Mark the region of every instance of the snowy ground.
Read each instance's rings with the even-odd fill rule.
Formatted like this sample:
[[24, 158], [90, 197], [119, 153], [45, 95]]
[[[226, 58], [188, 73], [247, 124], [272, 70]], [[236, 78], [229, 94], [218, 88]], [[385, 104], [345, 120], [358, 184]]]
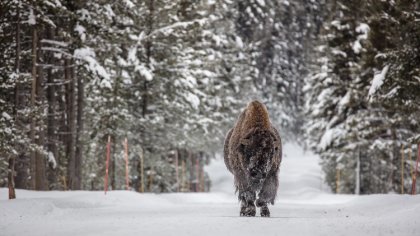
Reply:
[[214, 185], [212, 193], [164, 194], [142, 194], [124, 191], [113, 191], [104, 196], [103, 192], [37, 192], [17, 190], [18, 199], [11, 201], [7, 200], [7, 189], [0, 189], [0, 236], [25, 235], [148, 235], [210, 235], [214, 236], [231, 235], [297, 235], [420, 235], [420, 196], [398, 195], [375, 195], [358, 197], [346, 195], [336, 195], [328, 192], [327, 187], [322, 184], [318, 159], [311, 154], [303, 153], [299, 147], [292, 145], [287, 145], [281, 169], [279, 196], [275, 206], [271, 207], [271, 218], [256, 217], [252, 218], [239, 217], [239, 205], [233, 192], [233, 181], [221, 160], [214, 161], [207, 169], [210, 173]]

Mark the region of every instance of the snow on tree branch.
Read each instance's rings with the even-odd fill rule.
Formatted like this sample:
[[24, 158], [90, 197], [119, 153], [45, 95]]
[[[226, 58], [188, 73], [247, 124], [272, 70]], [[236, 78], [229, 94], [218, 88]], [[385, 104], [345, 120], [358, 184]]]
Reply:
[[380, 73], [376, 74], [375, 75], [373, 79], [372, 84], [369, 90], [368, 96], [371, 98], [380, 88], [383, 84], [387, 73], [389, 68], [389, 65], [386, 65], [382, 70]]
[[110, 79], [110, 75], [107, 72], [105, 68], [98, 63], [95, 57], [95, 53], [92, 48], [87, 47], [83, 47], [85, 48], [80, 48], [75, 50], [73, 56], [78, 59], [79, 59], [88, 63], [87, 67], [90, 71], [95, 72], [100, 76], [105, 79], [108, 80]]
[[198, 19], [196, 20], [189, 21], [183, 22], [177, 22], [171, 25], [166, 26], [155, 30], [153, 31], [149, 34], [146, 36], [142, 37], [141, 36], [139, 40], [141, 41], [149, 39], [150, 37], [155, 35], [159, 33], [165, 33], [165, 31], [167, 31], [182, 27], [185, 28], [189, 26], [197, 23], [200, 25], [202, 25], [206, 23], [207, 19]]

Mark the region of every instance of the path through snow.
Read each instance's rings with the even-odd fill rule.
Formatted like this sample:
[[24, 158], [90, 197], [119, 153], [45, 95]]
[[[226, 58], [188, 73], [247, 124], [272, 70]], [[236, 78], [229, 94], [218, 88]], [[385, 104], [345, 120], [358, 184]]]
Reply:
[[215, 161], [207, 168], [213, 181], [212, 193], [143, 194], [124, 191], [113, 191], [104, 196], [103, 192], [76, 191], [72, 192], [37, 192], [17, 190], [18, 199], [11, 201], [6, 199], [8, 189], [0, 189], [0, 236], [25, 235], [67, 235], [71, 236], [88, 235], [154, 235], [195, 235], [206, 236], [239, 235], [243, 236], [250, 235], [312, 235], [420, 235], [420, 196], [398, 195], [378, 195], [362, 196], [336, 195], [328, 192], [320, 179], [321, 173], [317, 157], [303, 151], [295, 145], [287, 145], [284, 152], [285, 156], [281, 167], [279, 196], [275, 206], [270, 207], [272, 218], [255, 217], [251, 218], [239, 217], [239, 205], [234, 194], [232, 177], [225, 167], [221, 158]]

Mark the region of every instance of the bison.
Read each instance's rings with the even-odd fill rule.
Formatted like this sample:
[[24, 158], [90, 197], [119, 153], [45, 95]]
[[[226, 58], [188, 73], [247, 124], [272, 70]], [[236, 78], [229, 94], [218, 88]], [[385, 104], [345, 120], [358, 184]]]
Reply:
[[[265, 106], [258, 101], [252, 101], [240, 115], [234, 127], [228, 131], [224, 144], [224, 160], [227, 168], [234, 176], [234, 183], [238, 194], [238, 198], [241, 203], [240, 216], [256, 216], [256, 206], [261, 208], [260, 213], [262, 217], [269, 217], [270, 213], [268, 203], [274, 204], [278, 187], [278, 179], [279, 169], [282, 157], [282, 149], [281, 140], [278, 132], [273, 126], [270, 121], [268, 112]], [[258, 192], [258, 199], [255, 198]]]

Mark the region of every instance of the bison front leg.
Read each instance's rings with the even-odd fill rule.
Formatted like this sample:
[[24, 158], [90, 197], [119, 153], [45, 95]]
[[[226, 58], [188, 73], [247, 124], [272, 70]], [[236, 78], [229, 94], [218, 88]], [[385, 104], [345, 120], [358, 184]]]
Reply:
[[240, 216], [243, 216], [252, 217], [256, 215], [256, 208], [254, 203], [256, 198], [256, 194], [255, 191], [250, 190], [246, 190], [242, 191], [240, 189], [239, 194], [239, 199], [241, 202]]
[[278, 179], [277, 174], [274, 174], [266, 178], [266, 180], [265, 180], [262, 188], [258, 195], [258, 200], [256, 201], [256, 205], [261, 208], [260, 213], [262, 217], [270, 217], [270, 212], [268, 207], [268, 203], [274, 204], [274, 201], [276, 196], [278, 185]]

